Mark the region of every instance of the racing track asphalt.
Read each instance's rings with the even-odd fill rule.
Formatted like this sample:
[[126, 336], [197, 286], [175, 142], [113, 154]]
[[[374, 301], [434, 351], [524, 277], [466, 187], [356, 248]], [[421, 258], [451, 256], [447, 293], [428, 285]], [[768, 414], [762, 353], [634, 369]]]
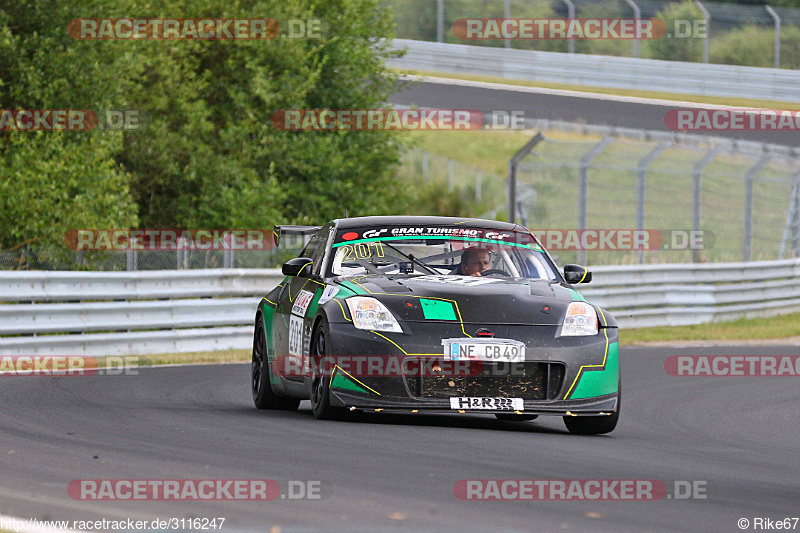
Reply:
[[[670, 109], [682, 108], [680, 104], [666, 105], [643, 103], [636, 101], [617, 101], [605, 99], [603, 95], [580, 93], [576, 95], [551, 94], [527, 87], [489, 88], [472, 86], [469, 82], [455, 80], [446, 83], [431, 81], [400, 81], [397, 92], [389, 98], [390, 103], [405, 106], [415, 105], [422, 108], [461, 109], [477, 110], [486, 113], [497, 111], [523, 111], [526, 118], [548, 119], [599, 125], [669, 131], [664, 122], [664, 115]], [[717, 136], [786, 145], [795, 147], [800, 146], [800, 133], [796, 131], [728, 131], [713, 133]], [[695, 108], [699, 104], [689, 104]]]
[[[560, 418], [546, 417], [533, 422], [501, 422], [488, 415], [427, 415], [363, 414], [348, 422], [315, 421], [305, 401], [297, 412], [256, 411], [248, 391], [249, 365], [141, 368], [138, 375], [77, 377], [0, 377], [0, 514], [66, 520], [185, 517], [226, 517], [224, 531], [261, 530], [280, 525], [282, 531], [336, 530], [341, 531], [737, 531], [738, 518], [768, 517], [773, 519], [800, 516], [800, 381], [796, 378], [679, 378], [666, 375], [662, 364], [669, 354], [796, 354], [798, 347], [674, 348], [625, 348], [621, 350], [624, 403], [620, 425], [610, 436], [585, 437], [567, 434]], [[284, 490], [287, 480], [325, 480], [329, 498], [308, 501], [210, 502], [73, 501], [67, 496], [66, 485], [73, 479], [130, 479], [276, 479]], [[671, 493], [674, 480], [706, 481], [708, 499], [611, 502], [591, 501], [532, 502], [460, 501], [453, 496], [453, 483], [468, 478], [557, 479], [660, 479]]]

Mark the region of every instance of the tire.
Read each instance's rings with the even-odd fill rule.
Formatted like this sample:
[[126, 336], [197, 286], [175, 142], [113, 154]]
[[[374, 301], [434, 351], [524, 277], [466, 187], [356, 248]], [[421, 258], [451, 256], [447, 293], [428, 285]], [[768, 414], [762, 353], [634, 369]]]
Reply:
[[525, 421], [529, 421], [537, 419], [539, 415], [527, 414], [522, 414], [522, 415], [506, 413], [496, 413], [495, 416], [498, 419], [502, 421], [520, 422]]
[[618, 412], [612, 415], [606, 416], [580, 416], [576, 417], [568, 416], [563, 417], [565, 424], [570, 433], [584, 435], [593, 435], [609, 433], [614, 430], [617, 424], [619, 416]]
[[613, 431], [618, 423], [621, 406], [621, 388], [618, 389], [617, 409], [612, 415], [575, 417], [571, 416], [564, 416], [564, 422], [569, 432], [573, 434], [590, 435], [604, 434]]
[[323, 318], [313, 332], [310, 349], [310, 356], [314, 358], [315, 363], [311, 371], [311, 390], [310, 397], [313, 414], [315, 418], [325, 420], [335, 420], [342, 419], [346, 411], [341, 407], [332, 406], [330, 402], [330, 390], [331, 376], [323, 370], [329, 367], [323, 363], [329, 347], [330, 330], [327, 321]]
[[262, 317], [260, 313], [256, 318], [251, 367], [251, 390], [255, 406], [260, 409], [284, 410], [289, 411], [296, 410], [300, 403], [299, 399], [291, 398], [277, 395], [272, 391], [268, 363], [266, 339]]

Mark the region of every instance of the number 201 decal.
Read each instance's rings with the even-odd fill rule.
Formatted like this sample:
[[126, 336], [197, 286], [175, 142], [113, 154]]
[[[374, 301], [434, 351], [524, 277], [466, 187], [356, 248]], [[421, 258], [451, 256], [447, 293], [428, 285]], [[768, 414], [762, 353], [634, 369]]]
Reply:
[[303, 319], [293, 315], [290, 317], [289, 332], [289, 355], [302, 355]]
[[367, 259], [373, 257], [373, 251], [372, 247], [374, 247], [374, 254], [378, 257], [385, 257], [382, 244], [379, 242], [371, 242], [369, 243], [361, 243], [343, 246], [343, 261], [352, 261], [356, 259]]

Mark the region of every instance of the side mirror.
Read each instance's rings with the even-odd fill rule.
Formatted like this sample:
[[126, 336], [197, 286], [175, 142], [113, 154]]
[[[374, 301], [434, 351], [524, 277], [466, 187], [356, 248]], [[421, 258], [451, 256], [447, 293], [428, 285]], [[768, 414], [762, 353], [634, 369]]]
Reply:
[[295, 277], [310, 277], [311, 275], [313, 263], [311, 259], [300, 257], [291, 259], [282, 265], [282, 274]]
[[592, 273], [584, 266], [573, 264], [564, 265], [564, 277], [567, 283], [574, 284], [591, 282], [592, 278]]

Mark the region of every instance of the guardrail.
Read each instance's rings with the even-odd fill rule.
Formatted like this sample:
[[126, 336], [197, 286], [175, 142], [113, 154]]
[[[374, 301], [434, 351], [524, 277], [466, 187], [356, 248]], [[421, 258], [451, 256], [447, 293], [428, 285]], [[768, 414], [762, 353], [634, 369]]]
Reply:
[[[237, 349], [248, 349], [251, 345], [254, 315], [259, 299], [284, 278], [278, 269], [229, 270], [220, 269], [199, 271], [160, 271], [112, 273], [102, 272], [0, 272], [0, 355], [126, 355]], [[607, 266], [593, 268], [594, 280], [591, 285], [579, 286], [586, 299], [611, 310], [622, 328], [695, 324], [747, 316], [762, 316], [800, 310], [800, 259], [793, 260], [734, 263]]]
[[588, 300], [613, 312], [621, 327], [634, 328], [641, 327], [690, 325], [745, 317], [766, 316], [800, 310], [800, 258], [791, 260], [736, 263], [606, 266], [592, 268], [593, 282], [585, 288], [579, 287]]
[[522, 50], [410, 40], [394, 39], [393, 48], [407, 51], [404, 57], [390, 59], [386, 64], [395, 68], [440, 72], [471, 74], [534, 81], [626, 89], [630, 89], [711, 96], [722, 96], [794, 102], [800, 102], [800, 71], [783, 69], [681, 62], [608, 56]]
[[279, 269], [211, 269], [207, 270], [121, 272], [0, 272], [0, 355], [126, 355], [237, 349], [247, 349], [251, 346], [255, 310], [261, 298], [284, 278]]

